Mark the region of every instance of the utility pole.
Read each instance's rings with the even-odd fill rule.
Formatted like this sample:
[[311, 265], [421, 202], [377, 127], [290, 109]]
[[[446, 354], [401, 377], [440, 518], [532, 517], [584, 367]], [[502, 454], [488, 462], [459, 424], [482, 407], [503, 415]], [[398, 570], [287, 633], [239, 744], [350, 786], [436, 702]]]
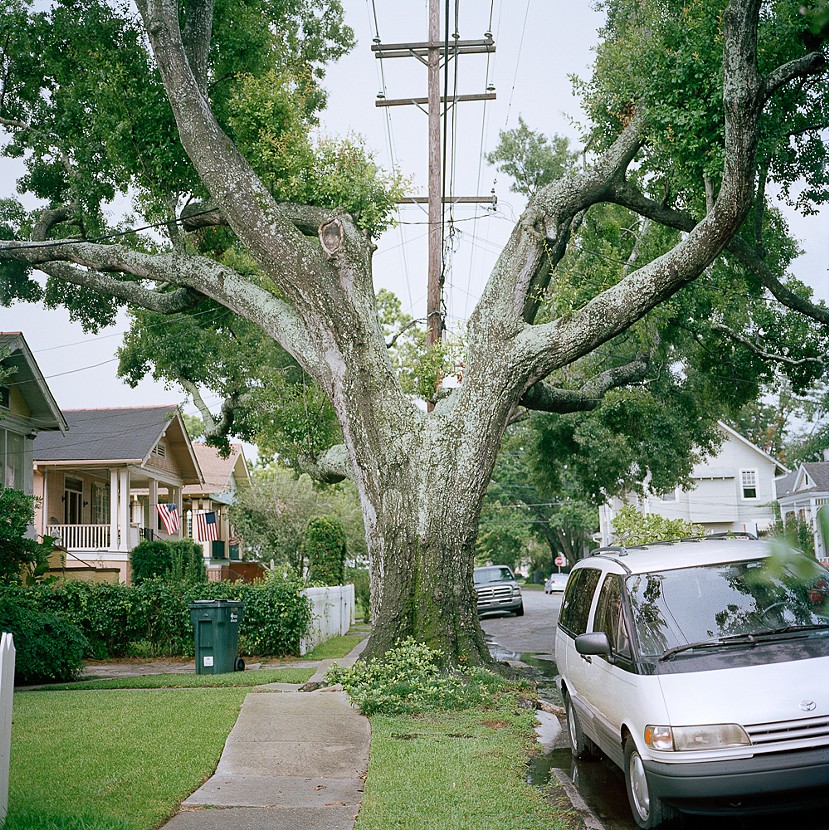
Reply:
[[[421, 203], [428, 200], [428, 274], [427, 297], [427, 344], [431, 346], [441, 341], [444, 325], [441, 307], [443, 282], [442, 263], [442, 242], [443, 206], [441, 164], [441, 103], [454, 106], [457, 102], [494, 100], [496, 96], [493, 91], [475, 95], [455, 95], [450, 98], [446, 89], [441, 97], [440, 85], [441, 52], [444, 60], [457, 59], [459, 55], [495, 52], [495, 45], [490, 31], [486, 33], [484, 39], [463, 41], [456, 34], [450, 47], [448, 30], [442, 42], [440, 34], [440, 0], [428, 0], [428, 42], [381, 45], [378, 38], [372, 48], [377, 59], [408, 57], [415, 57], [427, 67], [427, 98], [392, 99], [378, 98], [376, 107], [415, 105], [428, 115], [428, 197], [408, 197], [403, 199], [403, 203]], [[451, 198], [452, 203], [493, 203], [494, 195], [484, 197], [471, 196]]]

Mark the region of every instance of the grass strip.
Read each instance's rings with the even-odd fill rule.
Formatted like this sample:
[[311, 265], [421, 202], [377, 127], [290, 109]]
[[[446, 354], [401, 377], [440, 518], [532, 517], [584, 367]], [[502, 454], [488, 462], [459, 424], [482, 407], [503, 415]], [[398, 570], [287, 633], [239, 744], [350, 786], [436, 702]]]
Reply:
[[107, 691], [52, 693], [38, 691], [19, 693], [14, 696], [8, 819], [3, 830], [152, 830], [177, 809], [178, 803], [212, 774], [248, 689], [176, 689], [159, 694], [127, 690], [116, 694]]
[[336, 636], [318, 645], [311, 651], [299, 658], [304, 661], [342, 658], [351, 652], [366, 636], [364, 633], [350, 633], [348, 635]]
[[275, 682], [298, 684], [305, 684], [316, 670], [312, 667], [300, 667], [298, 668], [266, 669], [213, 675], [181, 674], [177, 673], [92, 680], [50, 685], [42, 687], [42, 691], [128, 689], [193, 688], [216, 687], [243, 687], [248, 688]]
[[362, 805], [355, 830], [430, 830], [438, 825], [443, 830], [563, 830], [572, 827], [566, 812], [562, 812], [537, 788], [526, 782], [526, 766], [529, 755], [538, 751], [533, 732], [535, 713], [520, 706], [516, 694], [507, 692], [494, 697], [491, 705], [461, 711], [433, 712], [417, 715], [371, 715], [372, 740], [369, 770]]

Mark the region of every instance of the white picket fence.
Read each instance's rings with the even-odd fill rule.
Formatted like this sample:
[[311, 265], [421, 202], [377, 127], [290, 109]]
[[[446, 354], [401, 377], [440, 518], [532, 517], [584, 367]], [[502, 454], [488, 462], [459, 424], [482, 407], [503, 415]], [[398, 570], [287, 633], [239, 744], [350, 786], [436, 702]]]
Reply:
[[8, 794], [13, 694], [15, 662], [15, 650], [12, 634], [3, 632], [0, 638], [0, 825], [4, 824], [8, 807]]
[[308, 633], [300, 642], [300, 654], [303, 655], [319, 644], [335, 636], [346, 634], [354, 621], [354, 586], [350, 584], [336, 587], [318, 587], [305, 589], [302, 593], [309, 598], [312, 608], [312, 617]]

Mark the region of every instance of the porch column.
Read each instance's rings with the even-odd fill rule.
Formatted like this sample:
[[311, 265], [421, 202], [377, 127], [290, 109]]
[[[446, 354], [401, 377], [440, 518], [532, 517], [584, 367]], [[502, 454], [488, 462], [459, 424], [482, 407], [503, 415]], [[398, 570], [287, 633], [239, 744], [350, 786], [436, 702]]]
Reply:
[[149, 515], [148, 520], [150, 529], [154, 535], [158, 533], [159, 527], [158, 520], [159, 518], [157, 509], [158, 499], [158, 484], [157, 480], [150, 478], [149, 483]]
[[119, 470], [118, 513], [119, 517], [120, 535], [118, 549], [119, 551], [128, 552], [129, 548], [129, 530], [130, 526], [129, 503], [129, 470], [126, 468]]
[[118, 520], [120, 499], [119, 501], [118, 469], [110, 468], [110, 531], [109, 550], [119, 550], [119, 522]]
[[173, 500], [175, 504], [177, 504], [180, 521], [177, 536], [180, 539], [184, 538], [185, 532], [185, 523], [186, 517], [184, 516], [183, 505], [183, 491], [181, 487], [172, 488]]

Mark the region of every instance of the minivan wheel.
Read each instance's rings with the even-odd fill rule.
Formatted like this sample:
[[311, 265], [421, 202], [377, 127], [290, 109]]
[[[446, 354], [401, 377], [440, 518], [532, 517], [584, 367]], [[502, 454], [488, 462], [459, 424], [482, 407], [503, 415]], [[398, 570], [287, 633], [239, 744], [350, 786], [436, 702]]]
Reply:
[[572, 753], [575, 758], [586, 760], [595, 758], [598, 753], [597, 747], [593, 741], [584, 734], [575, 711], [569, 694], [565, 694], [564, 700], [566, 715], [568, 734], [570, 740]]
[[676, 809], [667, 805], [651, 792], [646, 772], [640, 755], [632, 739], [627, 738], [624, 745], [625, 769], [625, 779], [628, 798], [633, 816], [637, 826], [646, 830], [657, 827], [675, 817], [677, 813]]

